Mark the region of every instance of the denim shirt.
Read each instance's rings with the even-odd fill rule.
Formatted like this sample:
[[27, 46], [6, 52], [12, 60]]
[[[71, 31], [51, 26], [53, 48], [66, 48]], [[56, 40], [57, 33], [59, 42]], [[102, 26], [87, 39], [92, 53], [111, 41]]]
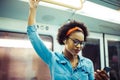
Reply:
[[36, 52], [40, 57], [48, 66], [50, 71], [51, 77], [52, 79], [50, 80], [94, 80], [94, 71], [93, 64], [91, 60], [82, 56], [78, 55], [79, 57], [79, 62], [77, 67], [76, 68], [72, 68], [72, 65], [71, 65], [69, 60], [65, 58], [65, 57], [62, 53], [54, 52], [53, 52], [46, 47], [43, 42], [39, 36], [37, 32], [37, 27], [34, 25], [30, 26], [28, 26], [27, 29], [27, 33], [30, 40]]

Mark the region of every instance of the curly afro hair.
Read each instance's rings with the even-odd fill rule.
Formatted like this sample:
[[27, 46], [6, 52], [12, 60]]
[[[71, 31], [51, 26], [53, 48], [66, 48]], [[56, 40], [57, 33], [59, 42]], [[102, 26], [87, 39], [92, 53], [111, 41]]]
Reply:
[[85, 42], [88, 35], [88, 32], [87, 27], [83, 24], [85, 23], [82, 23], [78, 22], [74, 20], [72, 21], [71, 21], [65, 24], [58, 29], [57, 39], [59, 44], [62, 45], [64, 45], [64, 42], [63, 41], [67, 38], [69, 37], [69, 35], [67, 36], [66, 35], [69, 29], [70, 30], [72, 28], [76, 27], [76, 26], [82, 29], [83, 31], [84, 36], [84, 40]]

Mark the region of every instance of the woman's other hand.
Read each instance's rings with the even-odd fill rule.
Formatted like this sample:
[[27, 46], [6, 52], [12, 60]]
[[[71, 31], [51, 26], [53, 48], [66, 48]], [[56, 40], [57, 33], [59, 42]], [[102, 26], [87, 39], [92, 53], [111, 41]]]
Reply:
[[95, 80], [109, 80], [109, 77], [107, 73], [103, 70], [98, 70], [94, 73], [95, 76]]

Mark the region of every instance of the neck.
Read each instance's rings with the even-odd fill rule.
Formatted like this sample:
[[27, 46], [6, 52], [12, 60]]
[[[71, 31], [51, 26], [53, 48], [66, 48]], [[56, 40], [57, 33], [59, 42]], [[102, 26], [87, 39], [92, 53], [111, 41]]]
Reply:
[[75, 61], [73, 60], [78, 59], [78, 56], [76, 55], [72, 55], [69, 51], [65, 50], [64, 49], [63, 53], [66, 58], [71, 61]]
[[63, 53], [65, 57], [69, 60], [72, 66], [72, 68], [73, 68], [77, 67], [79, 60], [77, 55], [75, 56], [71, 54], [68, 50], [64, 50]]

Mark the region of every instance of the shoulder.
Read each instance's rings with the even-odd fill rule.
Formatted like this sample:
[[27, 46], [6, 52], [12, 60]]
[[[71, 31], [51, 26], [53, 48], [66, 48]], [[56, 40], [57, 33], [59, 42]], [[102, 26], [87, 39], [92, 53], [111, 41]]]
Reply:
[[80, 61], [84, 64], [89, 65], [93, 65], [93, 63], [91, 59], [81, 56], [80, 57]]
[[88, 58], [84, 57], [84, 60], [88, 62], [92, 62], [92, 60]]

